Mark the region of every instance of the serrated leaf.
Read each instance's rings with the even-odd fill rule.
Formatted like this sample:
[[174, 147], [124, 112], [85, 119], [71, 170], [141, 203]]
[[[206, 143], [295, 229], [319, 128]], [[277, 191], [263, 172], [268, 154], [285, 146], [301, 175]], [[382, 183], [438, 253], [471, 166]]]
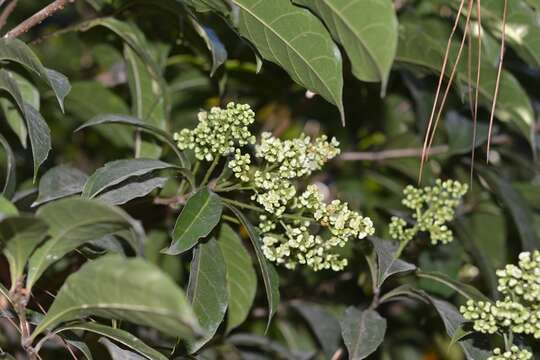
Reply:
[[[168, 133], [145, 122], [137, 118], [131, 116], [119, 114], [103, 114], [95, 117], [85, 123], [74, 131], [78, 131], [88, 127], [106, 124], [121, 124], [139, 128], [155, 136], [162, 141], [168, 144], [178, 157], [183, 167], [187, 169], [190, 168], [189, 160], [177, 149], [177, 145]], [[193, 179], [187, 178], [193, 185], [194, 183]]]
[[82, 192], [83, 187], [88, 178], [87, 175], [78, 169], [68, 165], [59, 165], [47, 171], [40, 179], [38, 189], [38, 197], [31, 206], [36, 206], [47, 202], [76, 194]]
[[300, 313], [309, 324], [321, 345], [326, 357], [330, 359], [338, 350], [341, 344], [341, 330], [339, 321], [321, 306], [317, 304], [302, 301], [298, 301], [291, 304], [294, 309]]
[[108, 235], [112, 235], [127, 231], [132, 235], [136, 243], [130, 242], [135, 251], [139, 251], [141, 246], [144, 233], [139, 223], [134, 220], [121, 209], [95, 200], [88, 200], [76, 198], [69, 198], [56, 201], [42, 206], [36, 213], [38, 217], [46, 222], [49, 227], [48, 233], [51, 238], [38, 248], [30, 258], [28, 267], [27, 288], [31, 288], [47, 268], [69, 252], [89, 241], [96, 240]]
[[121, 184], [107, 190], [96, 198], [113, 205], [120, 205], [128, 202], [136, 198], [143, 197], [147, 195], [154, 190], [158, 188], [163, 188], [169, 179], [166, 177], [150, 177], [152, 178], [145, 179], [145, 178], [127, 182], [126, 184]]
[[364, 359], [377, 350], [377, 349], [383, 341], [385, 336], [387, 323], [385, 319], [379, 315], [376, 311], [369, 309], [363, 310], [359, 310], [353, 307], [349, 307], [346, 311], [344, 317], [340, 322], [343, 339], [349, 354], [349, 359], [354, 360], [359, 360]]
[[50, 86], [54, 93], [62, 110], [64, 99], [71, 89], [68, 79], [60, 73], [44, 67], [37, 56], [33, 52], [25, 43], [17, 39], [2, 38], [0, 41], [0, 60], [4, 60], [16, 62], [22, 65], [40, 76]]
[[59, 333], [65, 331], [85, 331], [104, 336], [126, 346], [147, 358], [151, 360], [165, 360], [168, 358], [152, 348], [130, 333], [124, 330], [107, 326], [97, 323], [88, 322], [86, 323], [77, 323], [68, 325], [55, 330], [55, 333]]
[[[432, 72], [439, 73], [442, 65], [450, 30], [447, 23], [434, 18], [428, 19], [408, 16], [400, 18], [400, 31], [396, 61], [402, 64], [422, 67]], [[500, 89], [495, 114], [500, 121], [507, 123], [515, 128], [528, 140], [532, 141], [534, 122], [534, 113], [528, 95], [516, 79], [510, 72], [503, 70], [500, 81]], [[490, 110], [491, 108], [497, 75], [497, 67], [488, 60], [483, 57], [479, 90], [480, 104]], [[467, 61], [467, 49], [465, 49], [455, 75], [457, 84], [466, 84], [468, 80]], [[447, 75], [450, 74], [459, 44], [454, 42], [451, 47], [447, 69]], [[476, 70], [474, 69], [471, 76], [476, 80]]]
[[211, 191], [206, 186], [190, 197], [177, 219], [172, 235], [172, 241], [170, 247], [161, 251], [169, 255], [177, 255], [186, 252], [195, 246], [201, 238], [205, 238], [214, 228], [220, 222], [223, 206], [220, 197]]
[[14, 153], [7, 140], [0, 134], [0, 145], [4, 148], [6, 159], [5, 179], [3, 184], [1, 193], [2, 197], [7, 198], [11, 198], [15, 192], [16, 182], [16, 162]]
[[222, 252], [216, 240], [212, 238], [207, 241], [198, 245], [195, 249], [191, 266], [188, 288], [187, 292], [198, 321], [206, 335], [200, 340], [188, 346], [191, 353], [196, 352], [213, 337], [224, 318], [228, 303], [228, 298], [226, 272], [226, 267]]
[[102, 167], [98, 169], [89, 177], [84, 186], [82, 194], [82, 197], [87, 198], [92, 198], [98, 195], [106, 189], [115, 185], [117, 185], [130, 178], [135, 177], [142, 176], [158, 170], [168, 169], [176, 167], [175, 165], [169, 164], [159, 160], [151, 159], [123, 159], [107, 163]]
[[38, 218], [27, 215], [22, 216], [14, 216], [5, 218], [0, 221], [0, 246], [3, 242], [5, 245], [3, 252], [9, 264], [11, 282], [12, 286], [22, 277], [27, 261], [31, 254], [38, 245], [47, 235], [47, 224]]
[[244, 247], [240, 238], [228, 224], [223, 224], [219, 236], [218, 243], [222, 251], [226, 267], [226, 275], [229, 304], [227, 314], [227, 331], [229, 332], [244, 322], [250, 311], [255, 297], [257, 286], [257, 279], [255, 270], [250, 255]]
[[257, 0], [231, 0], [238, 7], [239, 15], [238, 27], [241, 35], [250, 41], [257, 49], [263, 58], [279, 65], [286, 70], [292, 79], [309, 90], [321, 95], [325, 99], [338, 107], [344, 121], [342, 98], [343, 79], [342, 74], [342, 60], [339, 50], [322, 23], [306, 9], [296, 7], [288, 0], [261, 1]]
[[391, 276], [398, 273], [409, 272], [415, 270], [416, 266], [395, 257], [398, 246], [395, 242], [374, 237], [369, 237], [369, 241], [372, 243], [377, 256], [378, 269], [376, 283], [379, 288], [381, 287], [386, 279]]
[[120, 255], [107, 255], [95, 260], [87, 262], [78, 272], [69, 276], [57, 295], [45, 317], [31, 335], [32, 340], [46, 329], [52, 329], [64, 322], [91, 315], [106, 318], [129, 321], [136, 324], [155, 328], [166, 334], [174, 337], [189, 338], [193, 337], [198, 328], [197, 321], [187, 299], [181, 289], [172, 280], [153, 265], [139, 258], [127, 259]]
[[294, 0], [294, 3], [307, 7], [323, 20], [335, 40], [343, 46], [351, 62], [353, 74], [360, 80], [372, 82], [382, 82], [383, 89], [385, 88], [397, 48], [398, 32], [398, 24], [393, 2], [389, 0]]
[[241, 211], [235, 207], [227, 203], [226, 205], [240, 221], [247, 231], [256, 255], [265, 287], [267, 301], [269, 307], [268, 314], [268, 318], [266, 330], [268, 330], [272, 319], [278, 308], [280, 298], [279, 287], [279, 277], [273, 265], [267, 260], [262, 251], [262, 243], [259, 235], [257, 231]]

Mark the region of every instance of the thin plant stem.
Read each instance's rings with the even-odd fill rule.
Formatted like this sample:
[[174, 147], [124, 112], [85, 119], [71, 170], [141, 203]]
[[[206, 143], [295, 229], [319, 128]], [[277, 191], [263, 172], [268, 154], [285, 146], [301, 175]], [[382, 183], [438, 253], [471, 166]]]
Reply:
[[219, 162], [220, 158], [219, 157], [215, 157], [213, 161], [207, 171], [201, 183], [201, 186], [203, 186], [207, 184], [211, 176]]

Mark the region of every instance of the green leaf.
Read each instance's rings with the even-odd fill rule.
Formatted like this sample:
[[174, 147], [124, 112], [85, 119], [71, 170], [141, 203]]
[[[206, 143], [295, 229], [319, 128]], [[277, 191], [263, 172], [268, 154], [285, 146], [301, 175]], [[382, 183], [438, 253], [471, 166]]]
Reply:
[[205, 337], [195, 343], [189, 344], [190, 353], [198, 350], [212, 338], [216, 332], [224, 318], [228, 303], [228, 298], [226, 272], [226, 267], [222, 252], [216, 240], [213, 238], [200, 244], [195, 248], [190, 273], [188, 288], [187, 292], [198, 321], [205, 333]]
[[280, 298], [279, 287], [279, 277], [273, 265], [267, 260], [262, 251], [261, 246], [262, 245], [260, 237], [257, 231], [241, 211], [235, 207], [227, 203], [226, 205], [240, 221], [247, 231], [256, 255], [265, 287], [267, 300], [269, 308], [268, 313], [268, 318], [266, 330], [268, 330], [272, 319], [278, 308]]
[[6, 163], [5, 178], [4, 183], [2, 189], [1, 195], [6, 198], [11, 198], [15, 191], [16, 183], [16, 172], [15, 174], [16, 166], [16, 162], [14, 153], [7, 140], [0, 134], [0, 145], [4, 148], [6, 155]]
[[45, 161], [51, 148], [51, 144], [50, 131], [46, 123], [39, 112], [30, 104], [25, 102], [21, 94], [17, 83], [9, 72], [2, 69], [0, 71], [0, 89], [4, 89], [11, 94], [17, 104], [25, 119], [32, 149], [34, 168], [34, 180], [35, 180], [39, 166]]
[[82, 341], [73, 338], [63, 338], [63, 339], [69, 346], [74, 347], [80, 351], [84, 356], [87, 360], [93, 360], [92, 354], [87, 344]]
[[89, 177], [84, 186], [82, 194], [83, 198], [92, 198], [99, 194], [108, 188], [117, 185], [130, 178], [142, 176], [158, 170], [174, 168], [176, 166], [159, 160], [151, 159], [123, 159], [107, 163], [102, 167], [98, 169]]
[[[434, 298], [435, 297], [426, 296], [436, 309], [444, 324], [448, 335], [452, 338], [460, 328], [464, 321], [463, 317], [455, 307], [455, 306], [445, 301]], [[491, 355], [491, 351], [486, 350], [477, 346], [479, 345], [472, 338], [464, 341], [460, 341], [459, 343], [463, 350], [468, 360], [487, 360]]]
[[[445, 126], [449, 142], [449, 151], [453, 154], [466, 154], [470, 152], [472, 148], [472, 142], [474, 129], [473, 122], [456, 112], [450, 112], [445, 120]], [[488, 125], [484, 123], [476, 123], [476, 139], [474, 147], [478, 147], [485, 143], [488, 138]]]
[[257, 49], [263, 58], [279, 65], [286, 70], [293, 80], [308, 89], [319, 94], [325, 99], [338, 107], [344, 121], [342, 98], [343, 81], [342, 76], [342, 60], [339, 50], [335, 44], [322, 23], [306, 9], [296, 7], [288, 0], [261, 1], [257, 0], [232, 0], [239, 10], [239, 21], [238, 26], [241, 35], [249, 40]]
[[257, 287], [257, 279], [255, 270], [250, 256], [239, 237], [231, 227], [227, 224], [222, 224], [218, 243], [222, 251], [226, 267], [227, 285], [229, 303], [227, 315], [227, 331], [229, 332], [241, 324], [246, 320], [254, 301]]
[[88, 322], [82, 323], [69, 324], [54, 331], [56, 334], [65, 331], [85, 331], [104, 336], [113, 340], [135, 351], [151, 360], [165, 360], [168, 358], [152, 348], [130, 333], [124, 330], [103, 325], [98, 323]]
[[398, 273], [409, 272], [416, 269], [415, 265], [411, 264], [400, 259], [396, 258], [395, 254], [399, 246], [395, 242], [374, 237], [369, 237], [370, 242], [372, 243], [377, 256], [378, 270], [376, 282], [378, 288], [380, 288], [388, 277]]
[[15, 205], [8, 200], [4, 197], [0, 195], [0, 220], [8, 216], [14, 215], [18, 215], [18, 211]]
[[534, 226], [533, 215], [531, 208], [527, 204], [519, 192], [514, 189], [511, 184], [502, 177], [490, 170], [484, 167], [478, 167], [480, 174], [486, 181], [495, 193], [495, 195], [509, 212], [512, 218], [520, 236], [523, 251], [532, 251], [539, 248], [540, 242]]
[[166, 177], [153, 177], [146, 179], [139, 179], [129, 182], [125, 185], [121, 184], [106, 191], [96, 198], [113, 205], [120, 205], [128, 202], [136, 198], [143, 197], [147, 195], [154, 190], [158, 188], [163, 188], [169, 179]]
[[169, 248], [163, 250], [162, 252], [169, 255], [177, 255], [185, 252], [194, 247], [201, 238], [205, 238], [214, 228], [220, 222], [223, 206], [220, 197], [211, 191], [206, 186], [195, 193], [187, 202], [177, 219], [172, 235], [172, 242]]
[[377, 350], [377, 349], [383, 341], [386, 331], [387, 324], [386, 320], [375, 311], [370, 309], [363, 310], [359, 310], [353, 307], [349, 307], [346, 311], [344, 317], [340, 322], [343, 339], [349, 353], [349, 359], [354, 360], [359, 360], [364, 359]]
[[94, 316], [127, 321], [140, 325], [152, 327], [172, 337], [191, 338], [198, 329], [197, 321], [187, 299], [181, 289], [172, 280], [153, 265], [139, 258], [127, 259], [120, 255], [107, 255], [95, 260], [87, 262], [79, 271], [69, 277], [60, 290], [45, 317], [31, 335], [32, 340], [46, 329], [52, 329], [61, 323], [87, 316]]
[[[88, 127], [106, 124], [121, 124], [139, 128], [155, 136], [169, 145], [176, 154], [181, 162], [182, 166], [187, 169], [190, 168], [189, 162], [185, 156], [178, 149], [176, 144], [172, 138], [167, 132], [148, 124], [137, 118], [130, 116], [119, 114], [103, 114], [95, 117], [85, 123], [74, 131], [78, 131]], [[193, 180], [188, 178], [192, 184], [195, 184]]]
[[337, 319], [325, 310], [322, 306], [312, 303], [301, 301], [296, 301], [291, 304], [293, 308], [301, 314], [311, 327], [321, 345], [327, 359], [331, 359], [341, 345], [341, 330], [340, 325]]
[[222, 0], [176, 0], [193, 8], [198, 12], [204, 12], [215, 11], [219, 13], [225, 15], [229, 15], [230, 9], [226, 1]]
[[63, 111], [63, 103], [64, 99], [71, 89], [68, 79], [63, 75], [53, 70], [45, 68], [41, 63], [39, 59], [25, 43], [17, 39], [2, 38], [0, 41], [0, 60], [16, 62], [24, 66], [38, 75], [44, 80], [45, 80], [54, 92], [60, 106]]
[[133, 352], [123, 349], [116, 345], [106, 338], [100, 338], [98, 341], [106, 347], [110, 355], [113, 360], [144, 360], [145, 358]]
[[[436, 73], [440, 72], [449, 35], [449, 29], [447, 23], [434, 18], [428, 19], [408, 16], [400, 18], [400, 31], [396, 61], [404, 64], [422, 67]], [[534, 122], [534, 113], [531, 103], [527, 94], [513, 75], [509, 72], [503, 70], [500, 81], [500, 89], [495, 114], [498, 119], [513, 126], [530, 141], [532, 141]], [[497, 67], [483, 57], [479, 90], [480, 104], [490, 110], [493, 98], [497, 75]], [[456, 79], [458, 84], [466, 84], [468, 79], [467, 60], [468, 55], [466, 48], [462, 55], [462, 60], [457, 68]], [[446, 76], [450, 74], [459, 45], [456, 41], [452, 44]], [[473, 69], [471, 77], [476, 80], [476, 69]]]
[[224, 64], [227, 59], [228, 54], [223, 44], [213, 29], [209, 27], [203, 26], [195, 19], [190, 17], [190, 21], [197, 34], [203, 39], [210, 53], [212, 60], [212, 64], [210, 74], [210, 76], [214, 76], [215, 72], [220, 66]]
[[41, 220], [32, 216], [25, 215], [23, 216], [16, 216], [5, 218], [0, 221], [0, 244], [5, 242], [4, 254], [9, 263], [11, 282], [12, 286], [20, 279], [23, 274], [27, 261], [31, 254], [38, 245], [47, 235], [47, 225]]
[[59, 165], [47, 171], [41, 178], [39, 182], [38, 193], [38, 197], [31, 206], [37, 206], [47, 202], [76, 194], [82, 192], [83, 187], [88, 178], [87, 175], [78, 169], [68, 165]]
[[27, 287], [30, 288], [50, 265], [71, 251], [91, 240], [97, 240], [108, 235], [113, 235], [125, 230], [129, 231], [139, 243], [129, 243], [137, 252], [145, 235], [139, 223], [134, 220], [121, 209], [95, 200], [89, 200], [74, 198], [69, 198], [56, 201], [45, 205], [37, 211], [37, 216], [45, 221], [49, 227], [49, 234], [51, 238], [35, 251], [29, 261]]
[[351, 62], [353, 74], [360, 80], [372, 82], [382, 82], [383, 89], [385, 88], [397, 48], [398, 32], [398, 23], [392, 0], [294, 0], [295, 3], [307, 7], [323, 20], [335, 40], [343, 46]]
[[423, 279], [427, 279], [443, 284], [448, 287], [452, 289], [458, 293], [466, 298], [479, 301], [490, 302], [490, 299], [483, 295], [479, 290], [472, 286], [460, 282], [451, 278], [444, 274], [436, 272], [423, 272], [419, 270], [416, 273], [417, 276]]

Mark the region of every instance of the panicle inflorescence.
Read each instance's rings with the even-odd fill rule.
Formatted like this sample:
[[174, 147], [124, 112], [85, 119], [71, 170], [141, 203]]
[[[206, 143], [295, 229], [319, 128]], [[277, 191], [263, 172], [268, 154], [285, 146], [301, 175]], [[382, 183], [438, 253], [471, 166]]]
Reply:
[[493, 351], [493, 355], [486, 360], [528, 360], [532, 359], [532, 353], [524, 349], [520, 349], [518, 346], [512, 345], [508, 351], [504, 351], [499, 348], [495, 348]]
[[179, 132], [174, 134], [174, 138], [177, 142], [178, 146], [181, 150], [189, 149], [194, 151], [195, 157], [200, 160], [212, 161], [217, 156], [225, 156], [235, 152], [236, 147], [255, 143], [255, 136], [250, 132], [249, 127], [255, 120], [255, 115], [248, 104], [237, 104], [230, 102], [224, 110], [218, 107], [214, 107], [208, 112], [199, 112], [198, 117], [199, 123], [194, 130], [184, 129]]
[[504, 298], [494, 303], [470, 300], [460, 310], [466, 320], [473, 321], [473, 326], [476, 331], [491, 334], [501, 331], [510, 330], [514, 333], [519, 334], [531, 335], [540, 340], [540, 250], [532, 253], [526, 252], [520, 253], [518, 266], [511, 264], [496, 272], [500, 282], [498, 288]]
[[468, 186], [457, 181], [451, 180], [442, 181], [438, 179], [434, 186], [419, 189], [409, 185], [403, 190], [404, 198], [401, 202], [409, 209], [413, 210], [412, 217], [415, 221], [415, 225], [409, 226], [405, 220], [396, 216], [392, 217], [389, 227], [389, 232], [391, 237], [402, 242], [407, 242], [413, 239], [418, 232], [427, 232], [429, 233], [432, 244], [443, 243], [448, 243], [453, 240], [453, 234], [446, 224], [454, 218], [455, 214], [455, 210], [464, 194], [467, 192]]
[[295, 139], [282, 140], [267, 132], [263, 133], [253, 155], [245, 151], [245, 145], [254, 144], [255, 140], [248, 127], [254, 122], [254, 114], [248, 105], [229, 103], [225, 109], [214, 108], [208, 113], [204, 112], [199, 114], [199, 125], [193, 130], [183, 130], [174, 136], [180, 149], [192, 149], [197, 159], [211, 161], [220, 156], [230, 156], [228, 166], [236, 178], [248, 189], [254, 191], [250, 199], [263, 208], [266, 213], [260, 216], [258, 226], [263, 238], [262, 249], [267, 259], [290, 268], [295, 268], [298, 264], [305, 265], [315, 270], [330, 269], [337, 271], [343, 269], [348, 262], [333, 250], [345, 246], [348, 240], [356, 238], [360, 239], [374, 232], [372, 221], [349, 209], [346, 203], [336, 200], [326, 204], [321, 193], [315, 185], [311, 185], [302, 193], [298, 195], [295, 181], [310, 175], [315, 171], [320, 170], [325, 163], [339, 154], [339, 144], [335, 138], [329, 139], [325, 135], [312, 139], [304, 133]]

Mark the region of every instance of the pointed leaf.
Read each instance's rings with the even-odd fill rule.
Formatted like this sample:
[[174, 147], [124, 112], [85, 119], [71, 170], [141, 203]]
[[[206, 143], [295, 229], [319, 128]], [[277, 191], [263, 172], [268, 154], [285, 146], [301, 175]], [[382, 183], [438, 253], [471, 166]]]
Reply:
[[197, 321], [183, 292], [172, 280], [153, 265], [139, 258], [127, 259], [120, 255], [106, 255], [96, 260], [90, 261], [83, 266], [79, 271], [69, 277], [60, 290], [45, 317], [31, 335], [32, 340], [46, 329], [55, 327], [61, 323], [89, 316], [93, 316], [128, 321], [136, 324], [155, 328], [166, 334], [174, 337], [191, 338], [197, 329]]
[[96, 198], [113, 205], [120, 205], [128, 202], [136, 198], [143, 197], [147, 195], [154, 190], [158, 188], [163, 188], [169, 179], [166, 177], [153, 177], [145, 180], [145, 178], [127, 182], [126, 184], [121, 184], [115, 187], [108, 189]]
[[191, 265], [189, 283], [187, 292], [198, 321], [205, 333], [205, 337], [195, 343], [189, 344], [190, 353], [198, 350], [213, 337], [224, 318], [228, 303], [228, 298], [226, 276], [226, 267], [222, 252], [216, 240], [212, 237], [209, 241], [199, 244], [195, 249], [193, 259]]
[[381, 239], [374, 237], [370, 237], [369, 240], [373, 244], [378, 260], [378, 272], [377, 287], [381, 287], [386, 279], [392, 275], [399, 273], [412, 271], [416, 269], [415, 265], [409, 263], [395, 257], [396, 252], [399, 246], [391, 241]]
[[165, 360], [168, 358], [152, 348], [130, 333], [124, 330], [96, 323], [86, 322], [88, 323], [78, 323], [65, 326], [55, 330], [55, 333], [59, 333], [65, 331], [85, 331], [104, 336], [117, 342], [135, 351], [151, 360]]
[[87, 175], [78, 169], [67, 165], [59, 165], [47, 171], [41, 178], [39, 182], [38, 193], [38, 197], [31, 206], [36, 206], [47, 202], [76, 194], [82, 192], [83, 187], [88, 178]]
[[377, 349], [383, 341], [386, 331], [387, 324], [386, 320], [375, 311], [370, 309], [363, 310], [359, 310], [353, 307], [349, 307], [346, 311], [344, 317], [340, 322], [343, 339], [349, 353], [349, 359], [354, 360], [359, 360], [364, 359], [377, 350]]
[[106, 347], [112, 359], [113, 360], [144, 360], [145, 358], [141, 356], [136, 353], [123, 349], [116, 345], [106, 338], [100, 338], [98, 341]]
[[99, 194], [109, 187], [119, 184], [132, 177], [142, 176], [158, 170], [169, 169], [177, 166], [169, 164], [159, 160], [151, 159], [124, 159], [122, 160], [118, 160], [107, 163], [102, 167], [98, 169], [89, 177], [84, 186], [82, 194], [83, 198], [92, 198]]
[[28, 259], [35, 248], [47, 235], [47, 227], [46, 223], [35, 217], [26, 215], [20, 216], [9, 217], [0, 221], [0, 243], [6, 244], [3, 251], [9, 263], [11, 282], [12, 286], [21, 278]]
[[16, 181], [16, 172], [15, 174], [16, 167], [15, 156], [9, 144], [5, 138], [0, 134], [0, 145], [4, 148], [6, 155], [6, 163], [5, 178], [4, 183], [2, 189], [1, 195], [6, 198], [11, 198], [15, 191]]
[[[71, 251], [91, 240], [97, 240], [108, 235], [113, 235], [125, 230], [132, 234], [139, 244], [142, 244], [144, 233], [139, 223], [134, 220], [121, 209], [95, 200], [89, 200], [74, 198], [69, 198], [56, 201], [45, 205], [37, 211], [37, 216], [45, 221], [48, 225], [51, 238], [35, 251], [29, 261], [27, 287], [30, 288], [50, 265]], [[130, 243], [135, 251], [139, 251], [140, 245]]]
[[383, 89], [388, 79], [396, 51], [398, 36], [398, 24], [393, 2], [388, 0], [294, 0], [295, 3], [307, 7], [321, 18], [331, 33], [334, 39], [343, 46], [351, 62], [353, 74], [360, 80], [374, 82], [382, 82]]
[[268, 312], [267, 331], [272, 319], [278, 308], [280, 298], [279, 287], [279, 277], [273, 265], [267, 260], [262, 251], [262, 243], [259, 235], [257, 231], [241, 211], [232, 205], [226, 205], [240, 221], [247, 231], [256, 255], [265, 287], [267, 300], [269, 308]]
[[196, 32], [204, 41], [210, 53], [212, 60], [212, 65], [210, 73], [210, 76], [213, 76], [218, 68], [226, 61], [228, 56], [227, 51], [219, 38], [212, 28], [203, 26], [197, 22], [197, 20], [193, 18], [190, 18], [191, 23]]
[[324, 99], [337, 106], [343, 118], [342, 91], [343, 84], [342, 73], [342, 60], [339, 50], [335, 44], [322, 23], [306, 9], [296, 7], [288, 0], [261, 1], [257, 0], [232, 0], [239, 10], [239, 28], [240, 34], [251, 42], [265, 59], [278, 64], [286, 70], [293, 80], [310, 90], [321, 95]]
[[201, 238], [205, 238], [214, 228], [220, 222], [223, 206], [220, 197], [211, 191], [206, 186], [190, 197], [177, 219], [172, 236], [172, 242], [169, 248], [163, 250], [162, 252], [169, 255], [177, 255], [187, 251], [194, 247]]
[[239, 237], [229, 225], [223, 224], [220, 232], [218, 244], [221, 248], [226, 266], [227, 284], [229, 304], [227, 315], [227, 331], [230, 331], [244, 322], [250, 311], [255, 297], [257, 286], [257, 279], [255, 270], [250, 256]]

